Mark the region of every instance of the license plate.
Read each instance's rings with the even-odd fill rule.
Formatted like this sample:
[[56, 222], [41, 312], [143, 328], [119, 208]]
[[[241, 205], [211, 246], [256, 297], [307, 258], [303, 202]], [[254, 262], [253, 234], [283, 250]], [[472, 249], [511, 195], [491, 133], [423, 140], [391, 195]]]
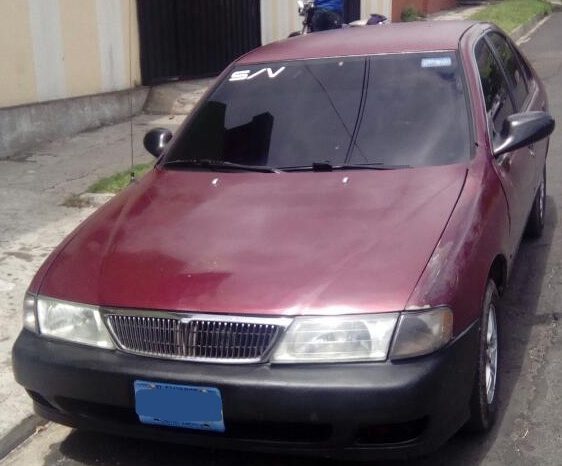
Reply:
[[220, 432], [225, 432], [222, 408], [222, 400], [220, 391], [216, 388], [169, 384], [137, 380], [134, 383], [136, 412], [141, 422], [147, 424]]

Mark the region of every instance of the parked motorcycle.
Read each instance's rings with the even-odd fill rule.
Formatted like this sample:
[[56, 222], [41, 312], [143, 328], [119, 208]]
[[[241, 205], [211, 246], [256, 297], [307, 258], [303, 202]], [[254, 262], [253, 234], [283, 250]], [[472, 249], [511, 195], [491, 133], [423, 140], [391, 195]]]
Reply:
[[384, 15], [376, 14], [371, 14], [369, 19], [355, 21], [349, 24], [344, 24], [339, 16], [329, 11], [318, 9], [315, 5], [315, 0], [297, 0], [299, 16], [303, 17], [303, 25], [302, 30], [291, 33], [289, 37], [293, 37], [326, 30], [337, 29], [348, 27], [353, 27], [371, 25], [381, 25], [390, 22]]

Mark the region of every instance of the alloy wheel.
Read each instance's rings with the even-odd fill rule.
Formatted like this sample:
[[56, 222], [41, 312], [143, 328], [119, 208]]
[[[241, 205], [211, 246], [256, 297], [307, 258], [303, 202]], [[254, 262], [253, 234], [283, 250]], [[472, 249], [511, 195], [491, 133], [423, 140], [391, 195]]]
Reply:
[[498, 350], [498, 338], [496, 314], [495, 306], [492, 304], [489, 310], [487, 327], [486, 346], [485, 350], [486, 354], [485, 380], [486, 384], [486, 395], [488, 404], [492, 403], [494, 399], [496, 388], [497, 372]]

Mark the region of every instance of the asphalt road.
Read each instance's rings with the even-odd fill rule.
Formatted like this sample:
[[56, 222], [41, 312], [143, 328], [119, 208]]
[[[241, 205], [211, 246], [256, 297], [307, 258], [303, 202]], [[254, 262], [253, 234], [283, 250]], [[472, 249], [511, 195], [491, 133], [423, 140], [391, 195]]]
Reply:
[[[543, 239], [522, 243], [508, 291], [502, 300], [501, 311], [502, 338], [500, 404], [499, 419], [493, 431], [486, 436], [459, 434], [432, 456], [407, 463], [413, 465], [562, 465], [562, 347], [560, 335], [562, 280], [562, 230], [559, 225], [562, 203], [562, 130], [558, 130], [551, 139], [549, 166], [549, 195], [547, 205], [547, 224]], [[128, 440], [103, 435], [74, 431], [51, 424], [3, 461], [1, 465], [112, 465], [135, 466], [188, 464], [205, 466], [250, 465], [334, 465], [330, 461], [230, 452], [212, 451], [152, 442]], [[537, 31], [529, 42], [523, 45], [523, 50], [532, 61], [548, 88], [552, 113], [562, 125], [562, 13], [556, 13]]]

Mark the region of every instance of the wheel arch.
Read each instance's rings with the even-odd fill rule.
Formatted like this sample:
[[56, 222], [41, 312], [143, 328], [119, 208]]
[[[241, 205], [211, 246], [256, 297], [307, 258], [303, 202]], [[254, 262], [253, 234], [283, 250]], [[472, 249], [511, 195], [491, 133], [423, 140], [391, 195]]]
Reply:
[[491, 265], [488, 277], [495, 283], [499, 293], [501, 296], [504, 292], [507, 285], [507, 260], [503, 254], [498, 254], [495, 258]]

